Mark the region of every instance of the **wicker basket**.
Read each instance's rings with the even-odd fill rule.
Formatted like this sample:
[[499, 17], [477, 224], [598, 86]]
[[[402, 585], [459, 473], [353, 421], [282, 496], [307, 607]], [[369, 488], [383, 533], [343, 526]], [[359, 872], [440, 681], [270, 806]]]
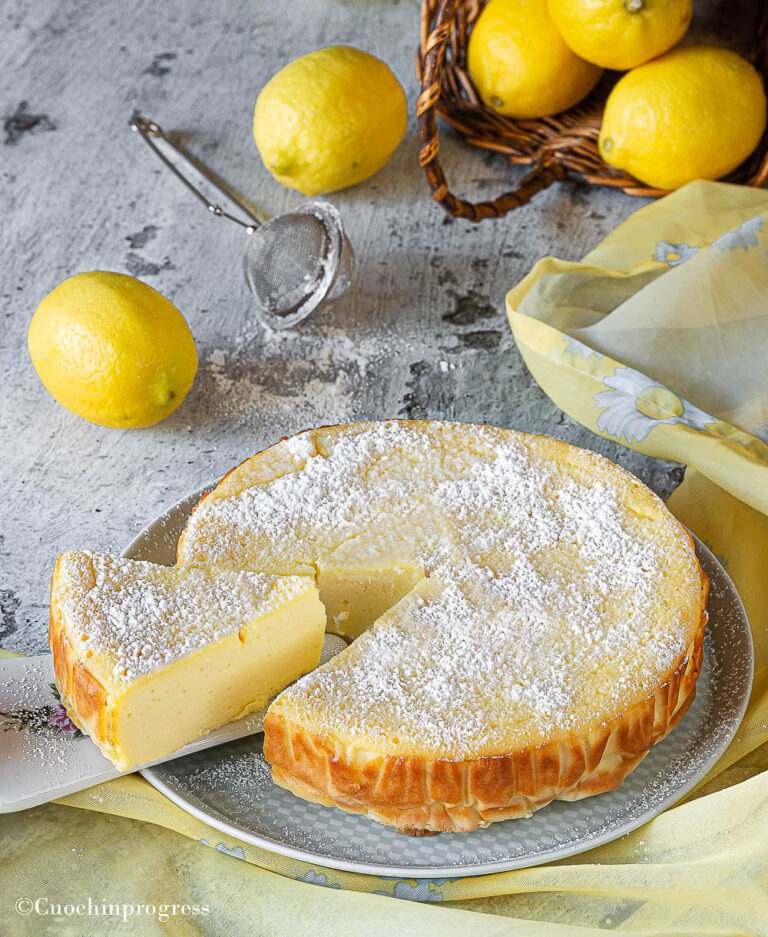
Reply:
[[[568, 176], [589, 184], [614, 187], [634, 196], [657, 197], [665, 192], [650, 188], [631, 176], [607, 165], [599, 155], [597, 141], [605, 99], [619, 76], [614, 72], [606, 73], [591, 94], [577, 106], [556, 116], [535, 120], [516, 120], [497, 114], [483, 104], [469, 77], [466, 61], [469, 33], [488, 0], [422, 0], [420, 49], [417, 58], [417, 71], [421, 86], [417, 109], [421, 144], [420, 161], [426, 173], [433, 197], [450, 215], [476, 222], [493, 217], [497, 218], [528, 202], [537, 192]], [[436, 116], [441, 117], [474, 146], [502, 154], [512, 163], [533, 166], [517, 187], [489, 201], [473, 203], [457, 197], [450, 190], [440, 163]], [[755, 153], [726, 180], [761, 187], [768, 181], [768, 137], [765, 133]], [[751, 60], [764, 79], [768, 79], [768, 4], [761, 4], [763, 9], [752, 47]]]

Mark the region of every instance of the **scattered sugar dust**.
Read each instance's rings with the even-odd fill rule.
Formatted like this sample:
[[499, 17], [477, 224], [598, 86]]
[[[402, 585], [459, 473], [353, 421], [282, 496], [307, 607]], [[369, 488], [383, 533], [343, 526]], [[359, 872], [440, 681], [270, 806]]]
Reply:
[[273, 423], [290, 426], [316, 421], [318, 404], [322, 400], [323, 422], [348, 420], [354, 412], [359, 389], [366, 383], [373, 368], [385, 366], [386, 360], [396, 353], [397, 341], [383, 346], [381, 341], [372, 337], [352, 338], [340, 331], [324, 331], [321, 335], [308, 331], [263, 332], [256, 336], [243, 335], [230, 348], [216, 347], [202, 351], [199, 380], [198, 405], [204, 407], [209, 418], [240, 424], [246, 423], [259, 411], [269, 411]]

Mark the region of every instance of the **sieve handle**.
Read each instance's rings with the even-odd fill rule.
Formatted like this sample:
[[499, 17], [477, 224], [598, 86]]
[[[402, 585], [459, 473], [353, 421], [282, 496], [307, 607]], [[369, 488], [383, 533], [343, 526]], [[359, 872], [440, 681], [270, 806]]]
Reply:
[[[174, 174], [207, 208], [212, 214], [229, 219], [246, 228], [250, 235], [262, 222], [247, 204], [235, 193], [227, 188], [212, 170], [195, 157], [180, 144], [171, 140], [157, 123], [139, 114], [134, 114], [130, 121], [131, 130], [140, 134], [148, 145]], [[248, 215], [248, 220], [241, 219], [224, 210], [220, 204], [210, 201], [168, 157], [154, 142], [155, 138], [161, 139], [189, 164], [195, 168], [203, 177]]]

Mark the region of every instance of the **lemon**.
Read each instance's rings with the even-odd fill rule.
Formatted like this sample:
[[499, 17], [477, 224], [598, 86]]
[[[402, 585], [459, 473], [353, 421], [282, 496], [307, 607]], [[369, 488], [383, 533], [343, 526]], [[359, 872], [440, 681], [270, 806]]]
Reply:
[[372, 176], [385, 165], [403, 138], [407, 122], [407, 104], [403, 89], [387, 65], [376, 57], [351, 47], [330, 47], [300, 57], [279, 71], [262, 89], [257, 99], [254, 115], [253, 134], [264, 165], [278, 181], [307, 195], [326, 193], [352, 186]]
[[557, 113], [573, 106], [586, 96], [598, 81], [602, 70], [580, 58], [570, 50], [559, 34], [547, 13], [546, 0], [491, 0], [480, 15], [470, 35], [468, 50], [468, 69], [473, 82], [485, 104], [503, 115], [519, 118], [537, 118]]
[[674, 189], [696, 179], [717, 179], [735, 169], [756, 147], [766, 126], [766, 98], [760, 76], [750, 64], [734, 52], [710, 46], [691, 46], [674, 50], [631, 71], [622, 77], [608, 96], [599, 137], [599, 149], [604, 160], [612, 166], [625, 170], [646, 184], [660, 189]]
[[693, 0], [548, 0], [549, 15], [567, 44], [577, 55], [604, 68], [620, 70], [631, 69], [667, 51], [683, 37], [691, 21]]
[[192, 386], [198, 363], [196, 345], [186, 321], [174, 305], [155, 290], [135, 278], [123, 274], [99, 271], [80, 274], [65, 280], [40, 302], [29, 327], [28, 346], [34, 367], [45, 387], [58, 402], [79, 416], [100, 425], [124, 428], [144, 427], [157, 423], [178, 407]]

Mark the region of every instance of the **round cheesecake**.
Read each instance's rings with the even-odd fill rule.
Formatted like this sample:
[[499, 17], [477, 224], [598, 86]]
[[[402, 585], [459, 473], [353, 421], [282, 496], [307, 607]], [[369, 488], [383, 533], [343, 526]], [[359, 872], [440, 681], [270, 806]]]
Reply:
[[493, 427], [437, 422], [386, 421], [311, 430], [283, 441], [238, 466], [197, 506], [179, 543], [179, 563], [315, 577], [330, 629], [353, 640], [346, 651], [281, 692], [266, 717], [264, 750], [276, 783], [311, 801], [337, 807], [410, 832], [467, 831], [505, 818], [525, 816], [555, 799], [574, 800], [617, 787], [654, 744], [675, 726], [693, 699], [701, 662], [708, 586], [689, 535], [657, 497], [631, 474], [592, 452], [551, 439]]

